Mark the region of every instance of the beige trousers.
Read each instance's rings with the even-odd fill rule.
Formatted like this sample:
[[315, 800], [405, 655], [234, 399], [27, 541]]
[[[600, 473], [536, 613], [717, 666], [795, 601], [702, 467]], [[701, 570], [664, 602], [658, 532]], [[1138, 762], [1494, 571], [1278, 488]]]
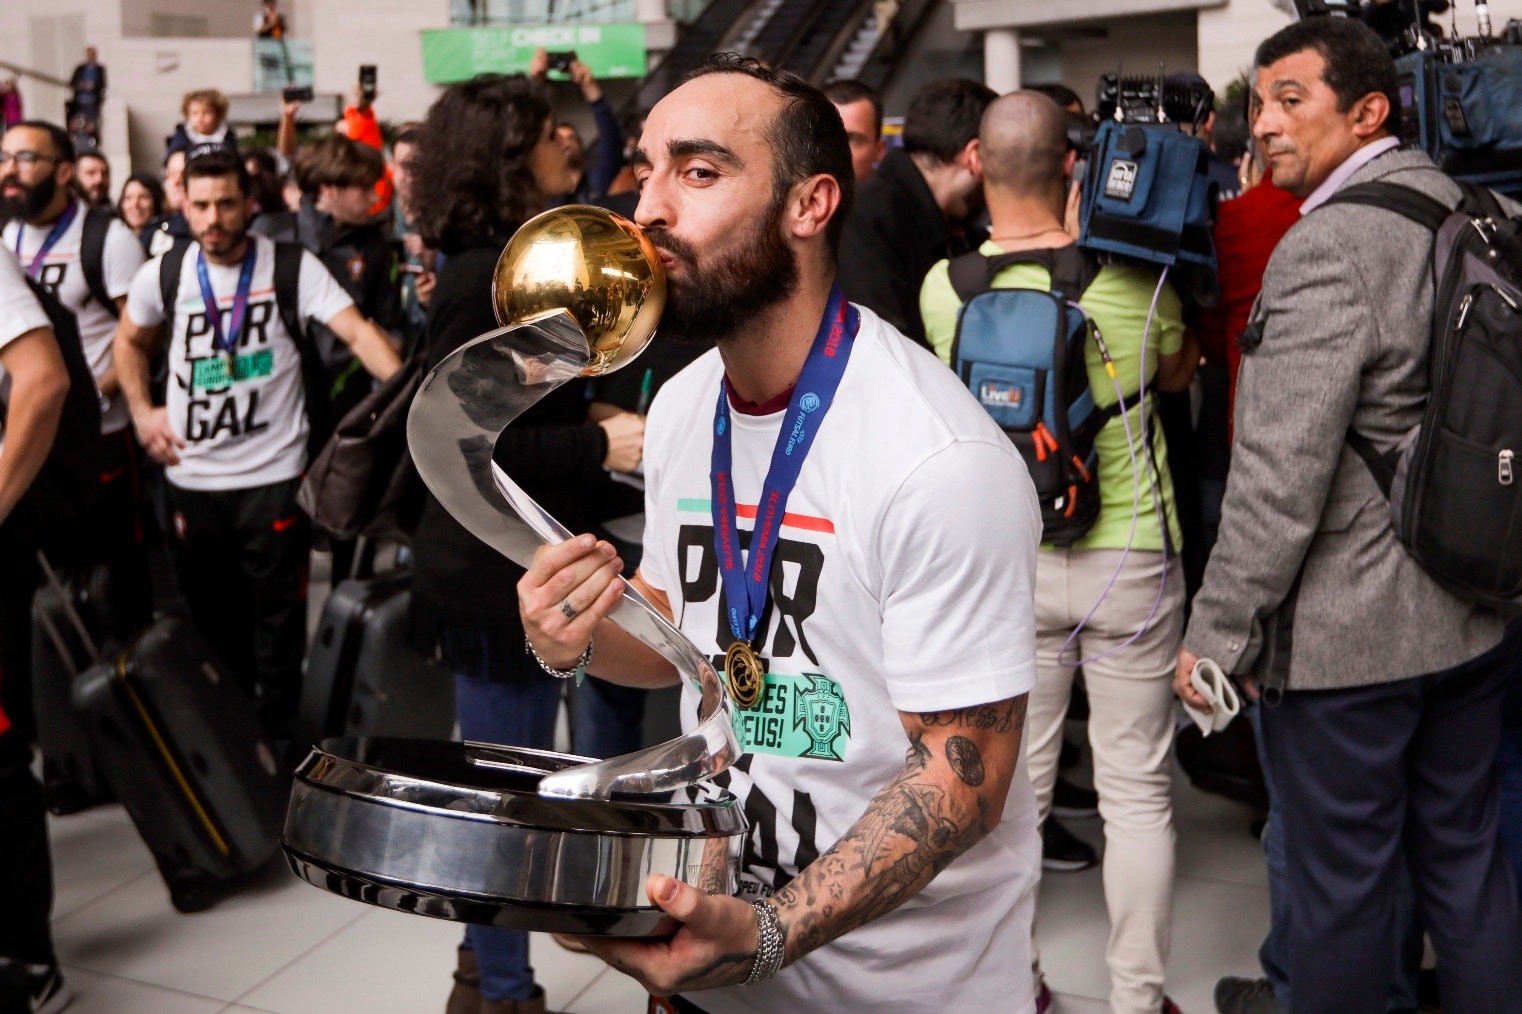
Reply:
[[[1121, 566], [1121, 550], [1043, 550], [1039, 555], [1035, 598], [1037, 637], [1037, 685], [1029, 698], [1026, 737], [1029, 769], [1043, 823], [1049, 811], [1076, 662], [1082, 662], [1090, 710], [1088, 730], [1105, 839], [1103, 883], [1111, 930], [1105, 954], [1111, 977], [1110, 1007], [1121, 1014], [1156, 1014], [1162, 1005], [1164, 969], [1170, 950], [1175, 834], [1172, 818], [1169, 759], [1174, 730], [1175, 700], [1170, 684], [1183, 629], [1184, 586], [1179, 561], [1169, 558], [1165, 582], [1162, 553], [1132, 551]], [[1145, 624], [1162, 587], [1162, 598], [1144, 634], [1122, 648]], [[1064, 644], [1092, 608], [1092, 615], [1059, 660]]]

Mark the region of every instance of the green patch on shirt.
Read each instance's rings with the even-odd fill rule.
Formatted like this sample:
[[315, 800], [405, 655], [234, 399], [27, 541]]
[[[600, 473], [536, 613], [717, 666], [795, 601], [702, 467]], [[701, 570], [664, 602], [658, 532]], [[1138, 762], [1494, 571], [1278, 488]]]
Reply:
[[766, 673], [762, 696], [752, 708], [736, 708], [735, 725], [745, 752], [843, 762], [851, 730], [849, 710], [840, 685], [823, 674], [786, 675]]
[[[192, 390], [217, 390], [229, 387], [232, 383], [271, 376], [273, 371], [274, 357], [272, 348], [238, 356], [231, 360], [224, 356], [216, 356], [193, 361]], [[233, 368], [229, 377], [229, 362]]]

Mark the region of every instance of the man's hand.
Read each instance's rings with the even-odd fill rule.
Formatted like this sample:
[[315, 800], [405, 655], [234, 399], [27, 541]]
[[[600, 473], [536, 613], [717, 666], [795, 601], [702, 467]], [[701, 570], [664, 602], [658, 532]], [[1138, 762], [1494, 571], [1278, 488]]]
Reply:
[[598, 101], [603, 95], [602, 91], [590, 68], [579, 60], [573, 60], [570, 65], [569, 72], [570, 78], [579, 88], [585, 100], [589, 104]]
[[621, 412], [597, 422], [603, 429], [607, 439], [607, 452], [603, 463], [605, 468], [620, 472], [631, 472], [638, 468], [642, 460], [643, 439], [645, 428], [645, 418], [632, 412]]
[[651, 994], [665, 997], [680, 993], [742, 983], [749, 976], [759, 945], [758, 917], [750, 904], [737, 898], [710, 894], [661, 874], [651, 874], [645, 885], [650, 900], [682, 924], [671, 939], [659, 941], [627, 941], [604, 938], [581, 938], [589, 949], [614, 967], [636, 979]]
[[623, 564], [611, 543], [583, 535], [554, 546], [545, 546], [536, 551], [533, 563], [518, 584], [519, 605], [525, 631], [539, 656], [556, 669], [568, 669], [575, 665], [589, 643], [599, 622], [611, 613], [620, 600], [625, 586], [621, 575]]
[[166, 407], [158, 407], [150, 410], [141, 417], [135, 417], [133, 421], [139, 442], [154, 460], [165, 466], [174, 466], [180, 463], [177, 451], [187, 445], [184, 440], [173, 432]]
[[414, 277], [414, 289], [418, 304], [425, 309], [428, 307], [435, 289], [437, 281], [437, 274], [428, 270]]
[[529, 61], [528, 70], [528, 77], [536, 81], [545, 82], [549, 66], [547, 50], [541, 47], [537, 49]]

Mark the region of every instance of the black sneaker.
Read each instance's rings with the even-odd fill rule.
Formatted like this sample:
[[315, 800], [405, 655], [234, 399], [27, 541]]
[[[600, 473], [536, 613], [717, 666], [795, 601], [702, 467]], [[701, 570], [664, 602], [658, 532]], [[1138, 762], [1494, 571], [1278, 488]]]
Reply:
[[1214, 992], [1214, 1000], [1217, 1011], [1221, 1014], [1278, 1014], [1279, 1008], [1271, 983], [1265, 978], [1252, 979], [1228, 976], [1218, 980]]
[[0, 957], [0, 1010], [7, 1014], [54, 1014], [65, 1009], [73, 999], [56, 965], [26, 964], [14, 959]]
[[1096, 791], [1078, 786], [1059, 776], [1056, 781], [1051, 806], [1051, 813], [1060, 817], [1082, 819], [1098, 816], [1098, 797]]
[[1056, 820], [1049, 817], [1045, 823], [1042, 834], [1043, 843], [1042, 865], [1045, 870], [1060, 872], [1074, 872], [1088, 869], [1096, 865], [1098, 860], [1095, 850], [1063, 827]]

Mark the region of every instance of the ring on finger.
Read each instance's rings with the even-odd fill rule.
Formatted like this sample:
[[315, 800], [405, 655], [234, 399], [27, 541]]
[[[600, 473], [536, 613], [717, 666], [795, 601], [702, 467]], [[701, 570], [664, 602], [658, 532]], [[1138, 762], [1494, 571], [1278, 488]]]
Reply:
[[560, 610], [568, 620], [574, 619], [578, 614], [579, 611], [570, 604], [569, 597], [561, 602], [560, 606]]

